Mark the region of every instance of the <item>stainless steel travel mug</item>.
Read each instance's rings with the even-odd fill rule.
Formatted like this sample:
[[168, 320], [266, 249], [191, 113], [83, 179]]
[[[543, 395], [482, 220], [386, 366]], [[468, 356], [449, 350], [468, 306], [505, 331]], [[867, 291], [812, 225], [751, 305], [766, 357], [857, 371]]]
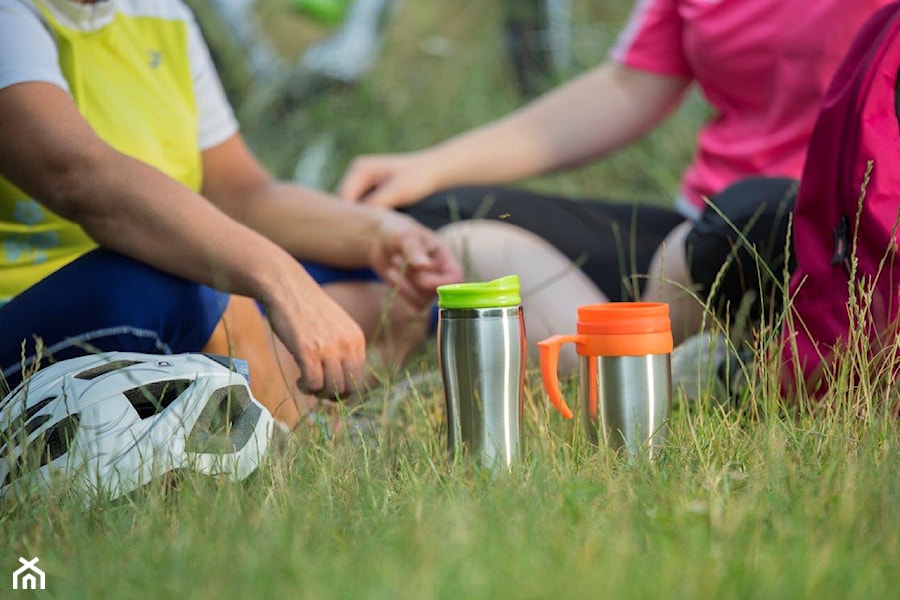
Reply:
[[583, 421], [589, 441], [594, 444], [604, 443], [614, 449], [624, 448], [632, 456], [646, 451], [651, 458], [660, 452], [667, 434], [666, 423], [669, 416], [671, 400], [671, 370], [669, 354], [649, 354], [641, 356], [579, 356], [579, 396], [581, 400]]
[[509, 467], [520, 460], [523, 450], [523, 396], [526, 356], [526, 341], [518, 277], [514, 275], [487, 282], [458, 284], [439, 288], [438, 356], [443, 379], [446, 405], [447, 446], [452, 455], [463, 453], [483, 466], [495, 470]]
[[658, 455], [665, 441], [671, 402], [671, 353], [674, 346], [667, 304], [658, 303], [622, 302], [580, 306], [578, 310], [578, 333], [574, 335], [558, 335], [539, 342], [540, 362], [544, 386], [558, 411], [567, 418], [574, 416], [560, 393], [557, 370], [559, 349], [563, 343], [574, 342], [579, 358], [579, 397], [587, 437], [594, 444], [603, 443], [616, 451], [623, 450], [631, 458], [643, 453], [652, 458]]

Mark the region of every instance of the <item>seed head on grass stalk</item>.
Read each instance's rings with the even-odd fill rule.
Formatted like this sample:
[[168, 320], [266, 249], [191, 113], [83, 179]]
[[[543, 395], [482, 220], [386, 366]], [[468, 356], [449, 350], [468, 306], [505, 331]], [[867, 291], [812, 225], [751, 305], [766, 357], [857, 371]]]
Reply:
[[[869, 161], [861, 183], [847, 263], [847, 332], [832, 347], [817, 351], [821, 366], [811, 379], [812, 389], [803, 378], [803, 370], [798, 362], [799, 353], [793, 352], [796, 390], [793, 396], [800, 415], [823, 414], [835, 420], [867, 421], [886, 410], [890, 411], [895, 402], [892, 393], [895, 389], [898, 370], [896, 360], [900, 353], [900, 342], [896, 333], [896, 323], [886, 323], [889, 311], [878, 291], [878, 283], [881, 277], [891, 274], [897, 251], [894, 241], [885, 249], [873, 274], [860, 272], [859, 255], [860, 229], [866, 192], [874, 167], [874, 161]], [[809, 333], [807, 325], [792, 311], [788, 311], [784, 320], [793, 328], [802, 329]], [[895, 240], [900, 214], [891, 229], [891, 240]]]

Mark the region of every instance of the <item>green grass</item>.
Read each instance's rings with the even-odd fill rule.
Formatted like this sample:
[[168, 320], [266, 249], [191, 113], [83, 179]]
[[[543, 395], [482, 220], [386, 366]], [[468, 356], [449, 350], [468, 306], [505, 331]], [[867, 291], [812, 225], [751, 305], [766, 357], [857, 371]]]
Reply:
[[[184, 475], [173, 490], [169, 482], [158, 482], [123, 500], [86, 509], [64, 488], [0, 505], [0, 597], [11, 597], [10, 580], [19, 558], [39, 557], [47, 576], [47, 596], [59, 598], [779, 598], [900, 598], [900, 430], [887, 405], [896, 397], [896, 388], [879, 378], [858, 363], [865, 386], [841, 378], [818, 406], [805, 400], [783, 407], [776, 396], [777, 368], [752, 373], [751, 391], [739, 409], [722, 406], [712, 395], [690, 405], [675, 403], [667, 452], [656, 462], [623, 462], [607, 451], [588, 447], [577, 423], [564, 421], [548, 407], [536, 372], [529, 371], [526, 408], [526, 459], [508, 476], [493, 478], [447, 459], [441, 422], [441, 391], [429, 387], [409, 396], [407, 418], [390, 429], [381, 442], [360, 447], [307, 436], [272, 453], [263, 467], [242, 483], [228, 483]], [[339, 156], [328, 168], [331, 185], [354, 153], [418, 148], [507, 111], [519, 103], [498, 41], [499, 3], [407, 0], [393, 23], [376, 71], [357, 87], [332, 90], [288, 112], [254, 102], [254, 90], [244, 90], [241, 113], [246, 135], [271, 170], [288, 177], [305, 143], [326, 131], [334, 137]], [[650, 139], [600, 165], [528, 184], [572, 193], [634, 195], [662, 201], [675, 193], [679, 171], [691, 154], [691, 134], [704, 108], [694, 100]], [[323, 34], [312, 26], [290, 22], [295, 16], [273, 0], [262, 3], [267, 24], [279, 23], [279, 47], [287, 56], [303, 47], [294, 36]], [[452, 41], [448, 58], [424, 55], [420, 41], [436, 34]], [[625, 17], [627, 5], [606, 8], [604, 27], [612, 36]], [[434, 354], [426, 351], [412, 363], [411, 370], [434, 370]]]
[[293, 597], [302, 598], [567, 598], [571, 597], [764, 598], [895, 598], [900, 576], [895, 566], [900, 540], [898, 433], [895, 419], [875, 414], [856, 418], [848, 412], [762, 418], [705, 405], [675, 409], [669, 447], [659, 461], [627, 463], [586, 445], [578, 427], [548, 412], [532, 378], [527, 408], [527, 457], [509, 476], [493, 478], [446, 459], [442, 436], [432, 417], [439, 407], [437, 394], [414, 395], [412, 417], [381, 444], [357, 447], [313, 440], [289, 444], [246, 481], [235, 484], [185, 476], [176, 489], [159, 482], [122, 501], [85, 510], [63, 491], [3, 507], [1, 563], [12, 570], [18, 556], [39, 556], [55, 598], [189, 598]]

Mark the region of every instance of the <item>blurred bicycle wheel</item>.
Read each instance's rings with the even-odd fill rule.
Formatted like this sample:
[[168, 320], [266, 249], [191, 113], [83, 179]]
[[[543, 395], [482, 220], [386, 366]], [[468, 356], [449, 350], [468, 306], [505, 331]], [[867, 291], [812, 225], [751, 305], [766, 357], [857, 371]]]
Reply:
[[599, 2], [588, 0], [505, 0], [505, 43], [519, 92], [526, 98], [535, 96], [602, 60], [616, 33], [623, 24], [628, 2]]

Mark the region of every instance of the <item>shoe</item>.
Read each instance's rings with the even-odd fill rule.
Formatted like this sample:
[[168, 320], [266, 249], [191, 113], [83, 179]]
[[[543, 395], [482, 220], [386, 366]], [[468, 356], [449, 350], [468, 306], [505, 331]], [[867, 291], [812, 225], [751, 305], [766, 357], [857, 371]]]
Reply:
[[334, 430], [334, 437], [340, 441], [347, 441], [355, 445], [366, 445], [377, 444], [388, 435], [403, 431], [415, 417], [415, 411], [423, 406], [429, 411], [433, 406], [435, 398], [443, 399], [443, 381], [439, 371], [427, 371], [408, 375], [403, 380], [370, 392], [364, 400], [341, 416]]
[[737, 351], [723, 333], [702, 332], [689, 338], [677, 346], [673, 351], [671, 357], [673, 393], [690, 403], [706, 397], [716, 400], [722, 404], [733, 403], [740, 395], [745, 384], [744, 369], [753, 358], [749, 354]]

